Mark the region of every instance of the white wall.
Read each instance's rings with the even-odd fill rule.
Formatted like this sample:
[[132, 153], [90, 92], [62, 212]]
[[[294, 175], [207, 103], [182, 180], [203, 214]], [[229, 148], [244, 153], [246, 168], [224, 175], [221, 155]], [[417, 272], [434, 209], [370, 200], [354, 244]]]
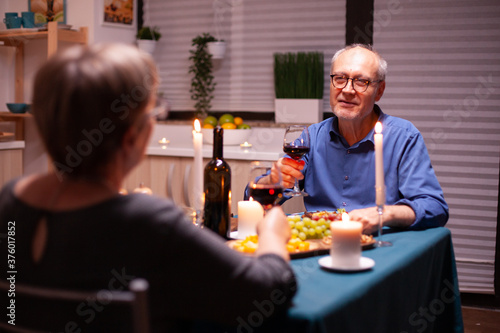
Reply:
[[[89, 43], [110, 41], [128, 43], [133, 43], [135, 39], [135, 29], [131, 28], [118, 28], [101, 25], [101, 16], [104, 0], [66, 0], [66, 12], [67, 16], [66, 23], [72, 25], [73, 30], [86, 25], [89, 30]], [[37, 69], [46, 58], [47, 50], [46, 43], [42, 40], [33, 40], [25, 43], [24, 90], [24, 96], [25, 102], [30, 102], [32, 94], [32, 81]], [[14, 66], [15, 64], [13, 48], [7, 47], [0, 47], [0, 88], [0, 111], [6, 111], [5, 103], [14, 101]], [[0, 15], [3, 20], [4, 12], [16, 12], [20, 13], [28, 10], [28, 1], [0, 1]], [[68, 43], [59, 43], [59, 49], [63, 49], [71, 45]], [[6, 30], [4, 23], [0, 21], [0, 30]]]

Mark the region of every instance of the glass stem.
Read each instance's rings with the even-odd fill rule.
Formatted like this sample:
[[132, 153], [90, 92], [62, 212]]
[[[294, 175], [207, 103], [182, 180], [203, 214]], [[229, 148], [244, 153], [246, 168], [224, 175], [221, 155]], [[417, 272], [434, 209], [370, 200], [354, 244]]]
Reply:
[[295, 193], [299, 193], [300, 192], [299, 185], [297, 177], [295, 180], [294, 187], [294, 191]]
[[381, 243], [382, 243], [382, 237], [383, 219], [383, 205], [377, 207], [377, 209], [379, 218], [378, 233], [378, 242]]

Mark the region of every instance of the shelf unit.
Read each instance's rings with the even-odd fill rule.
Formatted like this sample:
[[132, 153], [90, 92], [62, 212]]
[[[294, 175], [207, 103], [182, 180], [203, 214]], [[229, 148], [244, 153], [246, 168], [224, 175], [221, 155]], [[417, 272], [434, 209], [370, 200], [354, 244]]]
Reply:
[[31, 117], [31, 114], [27, 113], [22, 114], [18, 114], [9, 112], [0, 112], [0, 121], [11, 121], [15, 123], [15, 140], [24, 140], [24, 120], [29, 117]]
[[[24, 102], [24, 44], [32, 40], [41, 39], [47, 39], [47, 57], [52, 56], [57, 50], [59, 41], [83, 44], [88, 44], [88, 27], [82, 27], [78, 30], [74, 30], [58, 29], [58, 22], [49, 22], [46, 29], [15, 29], [0, 31], [0, 41], [4, 43], [2, 46], [15, 47], [15, 95], [14, 99], [16, 103], [20, 103]], [[0, 112], [0, 121], [7, 119], [16, 121], [16, 140], [22, 140], [24, 137], [24, 128], [18, 136], [17, 128], [23, 128], [24, 120], [28, 115], [13, 114], [6, 112]]]

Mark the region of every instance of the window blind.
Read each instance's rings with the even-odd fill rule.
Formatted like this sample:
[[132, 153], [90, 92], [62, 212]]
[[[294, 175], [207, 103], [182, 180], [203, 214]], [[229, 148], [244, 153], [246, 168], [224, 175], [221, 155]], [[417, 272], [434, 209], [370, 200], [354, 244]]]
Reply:
[[374, 45], [389, 63], [386, 91], [379, 104], [386, 113], [410, 120], [422, 133], [426, 142], [436, 174], [443, 188], [446, 200], [450, 207], [450, 219], [447, 225], [452, 233], [461, 291], [479, 293], [494, 293], [494, 271], [498, 197], [500, 148], [500, 19], [500, 2], [493, 0], [464, 1], [456, 0], [426, 0], [415, 1], [374, 0]]
[[273, 52], [323, 51], [325, 59], [324, 112], [331, 112], [329, 104], [329, 81], [328, 77], [331, 57], [345, 42], [345, 0], [317, 0], [313, 1], [291, 0], [268, 1], [264, 0], [217, 0], [213, 1], [199, 0], [184, 1], [180, 0], [146, 0], [144, 6], [144, 24], [159, 27], [163, 36], [154, 56], [158, 64], [162, 81], [160, 89], [169, 101], [172, 111], [194, 111], [194, 105], [189, 93], [191, 76], [188, 72], [191, 40], [199, 34], [209, 32], [217, 38], [218, 33], [227, 43], [226, 56], [221, 60], [214, 60], [214, 74], [216, 84], [212, 105], [212, 111], [237, 111], [274, 112]]

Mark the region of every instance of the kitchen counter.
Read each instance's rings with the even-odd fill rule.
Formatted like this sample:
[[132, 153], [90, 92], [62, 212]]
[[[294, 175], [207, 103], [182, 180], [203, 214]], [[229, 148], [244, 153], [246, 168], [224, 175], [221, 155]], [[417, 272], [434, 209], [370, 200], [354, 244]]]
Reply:
[[[224, 159], [247, 160], [275, 161], [283, 155], [282, 145], [285, 128], [252, 127], [247, 143], [253, 144], [251, 148], [243, 148], [238, 145], [224, 145], [223, 151]], [[177, 125], [157, 124], [152, 135], [149, 145], [146, 151], [146, 155], [159, 156], [194, 157], [194, 151], [192, 141], [192, 133], [193, 127], [190, 125]], [[203, 158], [212, 158], [213, 146], [210, 144], [203, 144]], [[158, 142], [164, 138], [170, 142], [167, 144], [162, 144]]]
[[19, 177], [23, 175], [23, 157], [25, 145], [24, 141], [16, 140], [18, 141], [0, 141], [0, 188], [13, 178]]
[[17, 140], [16, 141], [12, 141], [0, 142], [0, 150], [23, 149], [25, 148], [25, 141]]

